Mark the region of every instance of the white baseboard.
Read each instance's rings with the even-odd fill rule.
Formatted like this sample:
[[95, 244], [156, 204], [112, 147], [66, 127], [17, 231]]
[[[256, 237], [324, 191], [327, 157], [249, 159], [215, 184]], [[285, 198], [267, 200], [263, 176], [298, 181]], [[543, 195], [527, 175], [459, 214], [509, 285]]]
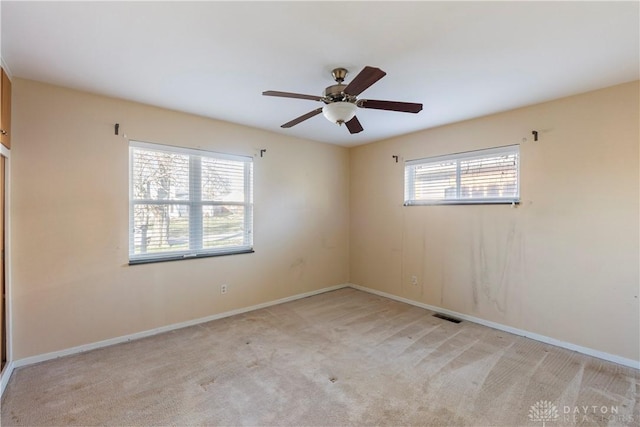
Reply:
[[605, 360], [636, 369], [640, 369], [640, 362], [589, 348], [580, 346], [538, 334], [504, 325], [439, 307], [426, 304], [377, 290], [348, 283], [325, 288], [272, 301], [217, 314], [127, 335], [52, 352], [33, 356], [9, 362], [2, 372], [0, 380], [0, 396], [2, 395], [14, 369], [49, 360], [135, 340], [223, 318], [256, 310], [348, 287], [440, 313], [517, 335]]
[[[61, 357], [80, 353], [151, 336], [203, 323], [248, 312], [284, 303], [344, 288], [350, 286], [347, 284], [342, 284], [292, 296], [251, 306], [225, 312], [192, 320], [169, 325], [153, 329], [101, 341], [82, 345], [66, 349], [28, 357], [14, 361], [10, 370], [21, 367]], [[4, 389], [4, 371], [2, 379]]]
[[521, 336], [541, 342], [563, 348], [594, 357], [636, 369], [640, 369], [640, 362], [630, 359], [585, 347], [566, 342], [542, 335], [479, 318], [439, 307], [426, 304], [373, 289], [353, 284], [348, 284], [349, 287], [380, 296], [426, 309], [432, 311], [475, 323], [495, 329]]
[[14, 363], [12, 362], [8, 362], [5, 366], [0, 375], [0, 397], [2, 396], [11, 376], [13, 372], [14, 368]]

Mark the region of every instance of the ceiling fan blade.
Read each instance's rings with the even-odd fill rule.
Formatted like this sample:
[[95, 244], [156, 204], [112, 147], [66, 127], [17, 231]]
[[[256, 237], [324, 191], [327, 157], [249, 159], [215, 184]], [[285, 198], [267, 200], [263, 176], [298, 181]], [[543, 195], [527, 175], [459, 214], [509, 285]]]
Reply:
[[353, 117], [353, 118], [345, 123], [347, 128], [351, 134], [355, 134], [360, 132], [363, 131], [363, 128], [356, 116]]
[[289, 128], [294, 126], [304, 121], [321, 113], [323, 109], [322, 107], [317, 109], [298, 117], [280, 126], [283, 128]]
[[357, 105], [362, 108], [385, 110], [401, 112], [414, 113], [418, 113], [423, 109], [423, 105], [419, 103], [413, 103], [392, 101], [374, 100], [370, 100], [365, 99], [357, 101]]
[[318, 96], [294, 93], [275, 91], [264, 91], [261, 95], [267, 96], [271, 96], [291, 98], [304, 99], [318, 101], [322, 101], [322, 97]]
[[343, 92], [352, 96], [357, 96], [379, 80], [387, 74], [380, 69], [374, 67], [366, 66], [346, 87]]

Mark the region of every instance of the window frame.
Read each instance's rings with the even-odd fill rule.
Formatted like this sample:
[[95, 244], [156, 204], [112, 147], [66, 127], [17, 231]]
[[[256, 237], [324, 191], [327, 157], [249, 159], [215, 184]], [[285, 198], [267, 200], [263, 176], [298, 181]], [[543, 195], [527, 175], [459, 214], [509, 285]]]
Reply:
[[[253, 189], [254, 185], [253, 168], [253, 156], [248, 156], [223, 153], [212, 151], [130, 140], [129, 145], [129, 222], [128, 231], [129, 265], [231, 255], [249, 253], [253, 253]], [[133, 195], [134, 181], [134, 149], [184, 155], [188, 156], [189, 170], [187, 174], [189, 182], [189, 196], [188, 200], [134, 199]], [[188, 231], [189, 249], [173, 250], [140, 254], [135, 253], [135, 205], [175, 205], [188, 207], [189, 214]], [[244, 193], [244, 201], [240, 202], [209, 200], [202, 200], [201, 194], [202, 174], [192, 172], [192, 168], [200, 169], [203, 158], [238, 161], [244, 163], [243, 175]], [[207, 206], [230, 206], [244, 206], [243, 231], [243, 244], [225, 247], [204, 249], [193, 242], [205, 238], [202, 217], [202, 209]], [[198, 227], [200, 239], [194, 238], [198, 233]]]
[[[404, 174], [404, 206], [456, 205], [501, 204], [520, 204], [520, 144], [505, 146], [450, 154], [410, 160], [405, 161]], [[461, 197], [461, 191], [462, 190], [460, 161], [495, 157], [501, 155], [511, 155], [516, 154], [516, 162], [515, 166], [516, 182], [515, 196], [501, 197]], [[453, 198], [433, 199], [431, 200], [425, 199], [417, 200], [415, 194], [415, 187], [414, 174], [409, 172], [409, 168], [421, 165], [436, 164], [448, 161], [455, 162], [456, 184], [456, 196]]]

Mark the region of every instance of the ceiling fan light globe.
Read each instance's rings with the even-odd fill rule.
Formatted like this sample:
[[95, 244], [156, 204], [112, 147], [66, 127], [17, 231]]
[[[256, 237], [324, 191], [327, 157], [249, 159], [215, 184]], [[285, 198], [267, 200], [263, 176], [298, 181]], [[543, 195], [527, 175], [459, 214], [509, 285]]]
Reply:
[[343, 101], [337, 102], [330, 103], [324, 106], [322, 111], [324, 116], [330, 121], [334, 123], [339, 124], [346, 123], [354, 117], [356, 113], [357, 107], [354, 103]]

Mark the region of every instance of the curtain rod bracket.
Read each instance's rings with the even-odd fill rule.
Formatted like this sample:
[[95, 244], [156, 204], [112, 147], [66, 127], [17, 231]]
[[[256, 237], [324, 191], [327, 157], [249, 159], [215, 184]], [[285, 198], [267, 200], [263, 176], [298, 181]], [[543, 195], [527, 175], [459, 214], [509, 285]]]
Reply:
[[260, 152], [260, 156], [261, 158], [265, 155], [263, 154], [268, 150], [264, 149], [261, 149]]
[[392, 155], [392, 159], [393, 158], [395, 159], [395, 163], [398, 163], [399, 156], [397, 155]]
[[533, 129], [532, 133], [534, 137], [534, 141], [538, 141], [538, 131], [534, 130]]
[[119, 123], [116, 123], [115, 126], [115, 135], [119, 135], [119, 127], [120, 127]]

